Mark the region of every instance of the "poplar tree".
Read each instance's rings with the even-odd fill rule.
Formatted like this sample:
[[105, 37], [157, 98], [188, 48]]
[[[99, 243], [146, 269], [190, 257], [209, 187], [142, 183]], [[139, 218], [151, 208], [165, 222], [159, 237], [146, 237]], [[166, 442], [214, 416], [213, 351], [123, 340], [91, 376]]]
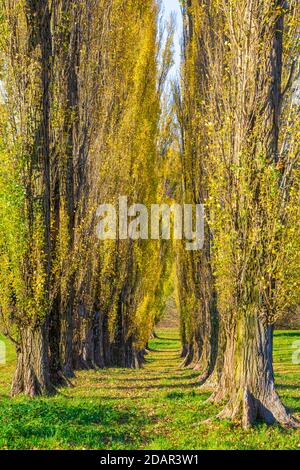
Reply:
[[[28, 0], [20, 2], [10, 1], [1, 4], [5, 25], [2, 43], [3, 76], [2, 85], [5, 90], [5, 97], [3, 105], [5, 136], [2, 145], [3, 159], [1, 163], [2, 192], [1, 217], [1, 313], [5, 333], [15, 341], [17, 352], [17, 368], [13, 379], [12, 390], [13, 395], [23, 392], [31, 396], [49, 392], [51, 388], [49, 374], [48, 349], [48, 331], [51, 277], [50, 194], [50, 109], [52, 74], [51, 62], [52, 48], [49, 5], [47, 0], [32, 2]], [[8, 220], [13, 213], [12, 222]]]

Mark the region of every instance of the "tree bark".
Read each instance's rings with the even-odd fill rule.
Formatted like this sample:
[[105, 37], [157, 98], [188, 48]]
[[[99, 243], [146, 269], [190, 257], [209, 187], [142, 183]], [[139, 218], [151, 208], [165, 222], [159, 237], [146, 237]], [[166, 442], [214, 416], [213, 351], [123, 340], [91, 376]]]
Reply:
[[287, 427], [295, 427], [297, 423], [296, 419], [290, 415], [282, 403], [275, 389], [274, 373], [272, 364], [273, 344], [273, 326], [265, 325], [258, 315], [247, 312], [239, 316], [234, 333], [227, 338], [227, 345], [225, 354], [223, 371], [219, 387], [213, 397], [216, 402], [227, 398], [228, 402], [225, 408], [218, 416], [219, 418], [240, 419], [244, 428], [248, 428], [257, 421], [262, 421], [268, 424], [279, 423]]
[[23, 328], [22, 331], [20, 341], [20, 345], [17, 352], [17, 367], [13, 378], [11, 394], [14, 396], [23, 393], [31, 397], [47, 394], [52, 390], [50, 383], [48, 357], [47, 325], [45, 323], [39, 326]]
[[60, 324], [60, 296], [61, 295], [57, 294], [53, 302], [52, 308], [50, 313], [49, 324], [49, 362], [51, 383], [54, 385], [65, 385], [65, 379], [64, 379], [61, 365], [60, 350], [60, 333], [61, 329]]

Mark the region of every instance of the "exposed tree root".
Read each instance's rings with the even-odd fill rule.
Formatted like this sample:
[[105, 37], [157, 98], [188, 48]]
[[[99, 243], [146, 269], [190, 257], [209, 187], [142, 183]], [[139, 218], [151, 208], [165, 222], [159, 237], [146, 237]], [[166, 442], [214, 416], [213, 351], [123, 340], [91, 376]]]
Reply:
[[[235, 421], [241, 421], [243, 428], [247, 429], [257, 422], [264, 422], [269, 425], [278, 424], [286, 428], [298, 428], [300, 425], [299, 421], [287, 411], [274, 389], [271, 394], [260, 399], [256, 398], [248, 389], [242, 390], [241, 388], [227, 404], [223, 410], [217, 415], [217, 419], [229, 419]], [[215, 397], [211, 400], [215, 402], [217, 397]]]
[[57, 370], [55, 371], [51, 371], [50, 374], [50, 381], [53, 386], [53, 387], [57, 388], [58, 387], [70, 387], [74, 385], [70, 382], [69, 378], [66, 377], [61, 370]]
[[182, 368], [186, 368], [190, 366], [191, 362], [191, 358], [189, 354], [187, 354], [183, 361], [180, 363], [179, 367]]
[[186, 355], [181, 363], [179, 367], [182, 368], [190, 367], [193, 363], [195, 355], [195, 352], [192, 344], [191, 343], [188, 347], [188, 349]]

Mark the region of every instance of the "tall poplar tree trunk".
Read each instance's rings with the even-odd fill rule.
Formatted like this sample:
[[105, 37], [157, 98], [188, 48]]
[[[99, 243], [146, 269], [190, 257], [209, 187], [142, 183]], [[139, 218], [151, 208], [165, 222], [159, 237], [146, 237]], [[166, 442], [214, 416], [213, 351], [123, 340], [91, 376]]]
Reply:
[[[216, 274], [217, 304], [221, 319], [218, 346], [214, 369], [207, 382], [215, 387], [211, 401], [227, 400], [227, 404], [219, 416], [234, 419], [241, 418], [245, 428], [259, 420], [271, 424], [277, 422], [287, 426], [296, 426], [296, 421], [286, 410], [276, 392], [273, 371], [272, 344], [274, 312], [279, 313], [281, 306], [277, 301], [276, 281], [270, 273], [277, 258], [276, 250], [270, 248], [266, 227], [273, 227], [269, 207], [281, 202], [281, 196], [271, 184], [281, 180], [276, 175], [272, 182], [269, 174], [275, 175], [279, 158], [279, 145], [282, 98], [281, 90], [284, 20], [286, 4], [285, 0], [242, 0], [230, 2], [221, 2], [223, 9], [213, 2], [185, 1], [185, 7], [190, 8], [187, 31], [192, 30], [196, 38], [191, 49], [186, 48], [187, 66], [189, 73], [196, 74], [198, 91], [192, 95], [193, 102], [204, 101], [204, 107], [200, 108], [199, 117], [191, 115], [200, 133], [203, 126], [207, 126], [207, 140], [202, 134], [195, 148], [203, 152], [198, 157], [197, 163], [200, 168], [207, 148], [209, 156], [205, 158], [211, 202], [210, 222], [213, 234], [214, 250], [212, 254], [212, 265]], [[274, 223], [282, 224], [279, 213], [274, 213]], [[190, 159], [194, 163], [195, 155], [191, 144]], [[204, 299], [209, 299], [209, 289], [203, 295]], [[203, 271], [200, 265], [201, 276], [208, 280]], [[196, 67], [193, 61], [196, 49]], [[253, 236], [253, 246], [249, 242]], [[190, 99], [189, 88], [186, 93]]]
[[[273, 365], [273, 326], [269, 322], [266, 312], [259, 311], [259, 305], [253, 312], [252, 299], [256, 297], [254, 292], [247, 290], [247, 277], [245, 276], [243, 288], [237, 303], [242, 311], [235, 313], [233, 329], [227, 334], [226, 347], [220, 384], [215, 394], [215, 400], [229, 399], [225, 409], [220, 413], [220, 417], [234, 419], [241, 416], [243, 426], [247, 428], [257, 421], [262, 421], [268, 424], [279, 423], [287, 427], [293, 427], [298, 425], [297, 420], [290, 415], [282, 403], [275, 389]], [[268, 26], [273, 29], [273, 37], [268, 57], [265, 58], [266, 65], [262, 75], [257, 79], [266, 99], [264, 114], [265, 134], [263, 142], [265, 154], [270, 165], [277, 164], [279, 156], [279, 129], [280, 125], [282, 65], [284, 21], [283, 9], [285, 2], [281, 0], [276, 0], [279, 13], [274, 25]], [[252, 5], [249, 0], [247, 21], [251, 22], [252, 14]], [[259, 205], [263, 204], [256, 194], [255, 201], [258, 213], [262, 209]], [[241, 85], [241, 96], [245, 99], [245, 91]], [[251, 254], [254, 259], [258, 254], [254, 249]], [[264, 80], [265, 76], [269, 76], [270, 82]], [[251, 23], [247, 27], [251, 33]], [[257, 275], [253, 268], [252, 276]], [[271, 282], [275, 289], [275, 280]], [[260, 116], [254, 116], [254, 121]], [[251, 287], [251, 279], [248, 283]], [[254, 139], [251, 133], [250, 138]]]
[[[27, 0], [25, 8], [28, 25], [28, 33], [27, 48], [29, 61], [36, 50], [39, 50], [39, 68], [37, 74], [37, 80], [42, 89], [40, 101], [31, 104], [36, 107], [38, 119], [36, 123], [35, 137], [30, 163], [31, 170], [37, 177], [36, 181], [29, 179], [26, 201], [29, 230], [29, 237], [33, 236], [33, 227], [35, 214], [34, 199], [40, 198], [43, 227], [43, 240], [42, 247], [44, 259], [44, 270], [46, 278], [44, 286], [46, 307], [40, 319], [41, 312], [37, 311], [34, 317], [27, 320], [28, 326], [20, 325], [19, 330], [20, 341], [17, 353], [17, 369], [13, 379], [12, 388], [12, 395], [23, 393], [33, 396], [51, 392], [48, 355], [48, 328], [49, 314], [48, 309], [50, 284], [51, 262], [50, 215], [50, 118], [51, 72], [52, 41], [50, 24], [51, 16], [47, 0], [39, 0], [34, 2]], [[27, 283], [31, 291], [31, 274], [34, 269], [35, 259], [32, 259], [32, 252], [26, 257], [27, 267]]]
[[47, 324], [39, 325], [23, 327], [20, 337], [20, 344], [17, 353], [17, 367], [13, 379], [12, 388], [11, 392], [13, 396], [23, 393], [31, 397], [47, 394], [52, 390], [50, 382], [48, 357]]
[[[67, 0], [60, 0], [54, 4], [55, 60], [56, 79], [58, 84], [56, 100], [61, 108], [62, 123], [57, 135], [53, 161], [53, 210], [53, 228], [52, 232], [53, 248], [59, 257], [59, 237], [67, 237], [68, 250], [60, 261], [65, 271], [57, 275], [56, 284], [56, 292], [53, 304], [50, 322], [50, 357], [51, 375], [55, 383], [61, 384], [65, 383], [65, 378], [73, 377], [73, 334], [75, 290], [75, 278], [72, 265], [73, 261], [75, 218], [75, 194], [74, 162], [76, 158], [79, 137], [78, 120], [78, 80], [77, 76], [79, 64], [79, 28], [80, 16], [78, 10], [78, 2], [71, 2]], [[61, 289], [66, 277], [67, 281], [64, 289]], [[61, 212], [65, 215], [62, 221]], [[64, 279], [59, 279], [60, 274]]]

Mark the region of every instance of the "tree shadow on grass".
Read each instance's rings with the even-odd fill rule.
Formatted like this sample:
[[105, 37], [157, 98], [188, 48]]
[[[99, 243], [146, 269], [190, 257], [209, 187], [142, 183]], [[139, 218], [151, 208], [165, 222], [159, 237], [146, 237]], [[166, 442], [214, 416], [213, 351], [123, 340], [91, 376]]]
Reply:
[[[287, 389], [296, 390], [300, 390], [300, 384], [298, 385], [281, 384], [276, 384], [276, 388], [279, 389]], [[300, 397], [298, 397], [299, 398], [300, 400]]]
[[132, 408], [122, 410], [108, 403], [101, 403], [101, 397], [94, 400], [81, 400], [63, 399], [59, 400], [41, 399], [28, 400], [24, 399], [12, 400], [4, 400], [0, 405], [0, 447], [11, 449], [62, 448], [67, 449], [77, 448], [96, 449], [132, 449], [139, 448], [142, 443], [141, 432], [145, 426], [149, 425], [155, 417], [149, 417]]
[[287, 331], [275, 332], [275, 338], [278, 337], [300, 337], [300, 332], [297, 330], [289, 330], [291, 331]]
[[194, 379], [199, 376], [199, 372], [195, 372], [182, 376], [183, 375], [173, 376], [175, 375], [170, 376], [169, 374], [163, 374], [159, 376], [140, 378], [133, 378], [119, 379], [115, 379], [116, 382], [125, 382], [123, 381], [130, 382], [158, 382], [163, 380], [174, 381], [190, 380]]
[[[135, 386], [131, 386], [130, 388], [136, 390], [148, 390], [175, 389], [179, 389], [177, 388], [188, 389], [193, 388], [198, 386], [198, 382], [193, 382], [195, 383], [190, 382], [192, 383], [165, 384], [155, 384], [147, 386], [147, 385], [143, 386], [139, 385]], [[128, 390], [128, 386], [117, 386], [115, 387], [111, 387], [111, 390]]]

